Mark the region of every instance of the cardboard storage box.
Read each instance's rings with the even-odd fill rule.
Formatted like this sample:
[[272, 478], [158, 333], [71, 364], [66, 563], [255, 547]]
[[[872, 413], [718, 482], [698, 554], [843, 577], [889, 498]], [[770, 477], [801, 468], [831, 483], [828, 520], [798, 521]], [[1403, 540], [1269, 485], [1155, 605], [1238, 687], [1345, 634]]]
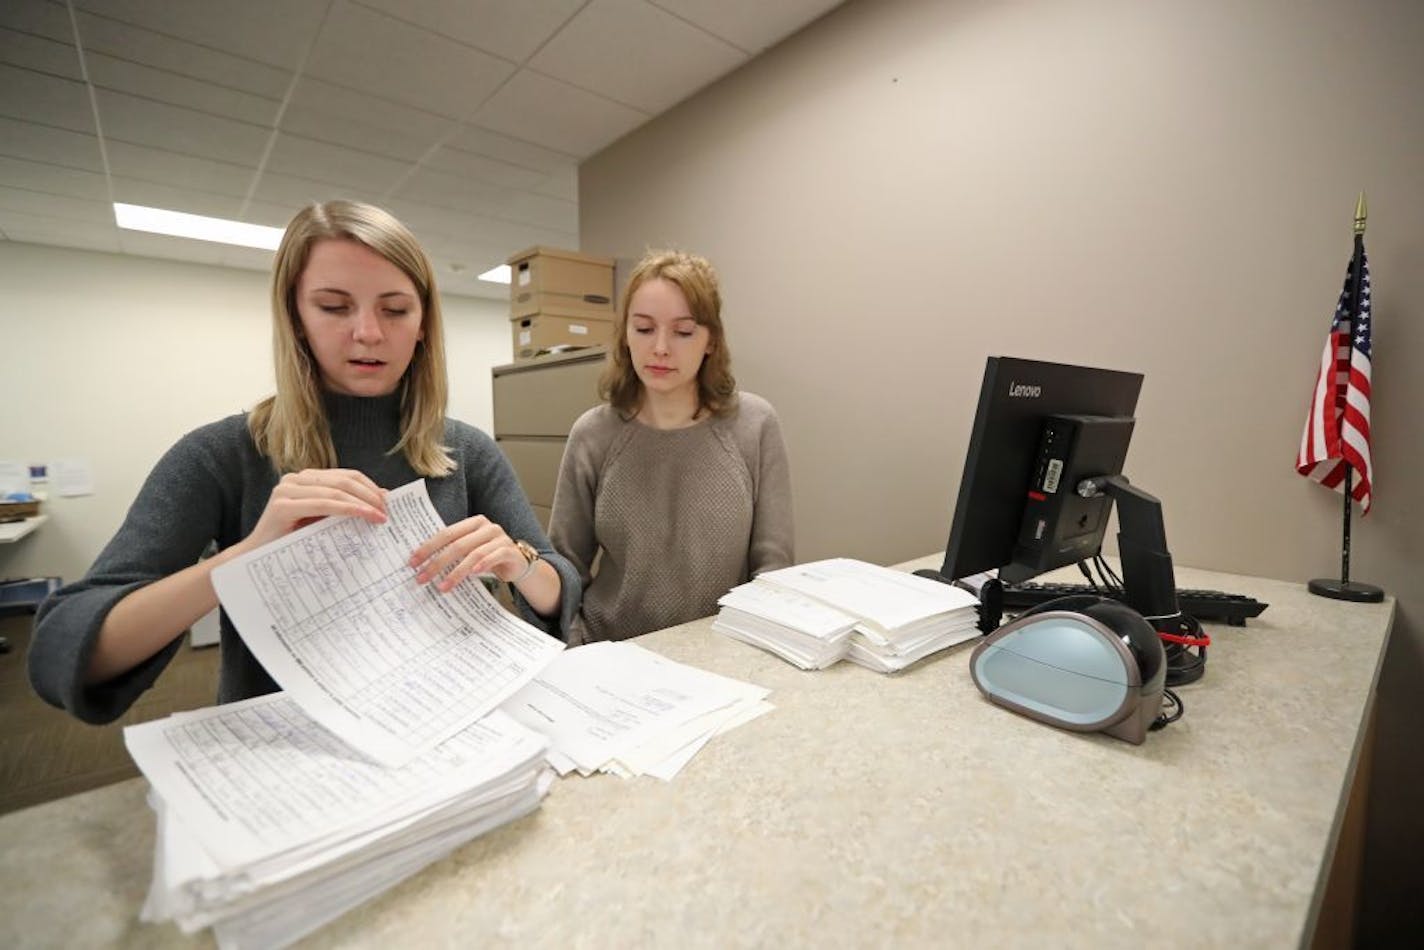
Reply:
[[597, 257], [559, 249], [539, 246], [527, 249], [507, 259], [511, 269], [510, 294], [511, 318], [550, 312], [555, 309], [574, 310], [611, 319], [614, 293], [614, 262], [612, 258]]
[[610, 343], [612, 339], [613, 321], [608, 318], [595, 318], [543, 313], [511, 319], [515, 359], [527, 359], [558, 346], [586, 347]]

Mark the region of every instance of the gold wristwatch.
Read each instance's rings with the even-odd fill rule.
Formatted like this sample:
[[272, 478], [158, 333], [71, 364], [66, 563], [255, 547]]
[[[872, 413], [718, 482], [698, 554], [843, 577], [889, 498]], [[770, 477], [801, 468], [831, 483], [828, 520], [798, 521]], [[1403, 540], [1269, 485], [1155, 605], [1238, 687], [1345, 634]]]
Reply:
[[541, 559], [541, 554], [533, 545], [523, 539], [515, 540], [514, 544], [526, 561], [526, 566], [523, 572], [507, 583], [517, 584], [527, 578], [533, 571], [537, 562]]

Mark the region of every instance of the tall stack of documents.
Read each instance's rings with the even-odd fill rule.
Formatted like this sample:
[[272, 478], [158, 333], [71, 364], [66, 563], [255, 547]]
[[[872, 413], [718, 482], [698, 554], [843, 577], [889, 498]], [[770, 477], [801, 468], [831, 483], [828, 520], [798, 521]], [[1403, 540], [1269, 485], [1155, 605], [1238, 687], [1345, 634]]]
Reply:
[[160, 827], [146, 920], [175, 920], [189, 932], [210, 925], [224, 947], [283, 946], [483, 833], [536, 809], [554, 778], [545, 761], [549, 742], [496, 709], [563, 651], [563, 644], [503, 610], [477, 580], [460, 584], [446, 594], [416, 583], [407, 558], [442, 525], [421, 480], [387, 494], [388, 522], [376, 526], [355, 518], [324, 519], [214, 569], [213, 584], [246, 645], [284, 690], [271, 695], [128, 728], [124, 740], [148, 780]]
[[543, 762], [547, 741], [497, 711], [401, 767], [384, 766], [362, 755], [311, 719], [286, 694], [276, 693], [243, 702], [174, 716], [126, 728], [124, 742], [151, 785], [150, 803], [159, 816], [154, 875], [142, 919], [176, 921], [188, 934], [211, 925], [222, 948], [281, 947], [300, 938], [485, 832], [537, 809], [554, 776]]
[[650, 775], [669, 781], [709, 740], [770, 710], [766, 689], [671, 661], [630, 642], [595, 642], [564, 652], [501, 707], [514, 719], [547, 736], [551, 744], [548, 760], [561, 774], [607, 772], [626, 777]]
[[932, 654], [977, 636], [977, 599], [967, 591], [915, 575], [851, 559], [837, 558], [767, 572], [724, 596], [714, 629], [762, 647], [806, 669], [824, 668], [842, 657], [879, 672], [896, 672]]
[[718, 600], [720, 611], [713, 625], [715, 630], [773, 653], [801, 668], [809, 670], [826, 668], [846, 656], [857, 617], [785, 587], [753, 581], [733, 589]]

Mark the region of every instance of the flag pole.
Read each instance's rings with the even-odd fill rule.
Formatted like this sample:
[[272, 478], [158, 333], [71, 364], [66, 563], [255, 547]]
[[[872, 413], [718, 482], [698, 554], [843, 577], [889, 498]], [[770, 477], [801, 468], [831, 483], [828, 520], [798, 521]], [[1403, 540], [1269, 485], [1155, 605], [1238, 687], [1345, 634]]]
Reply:
[[[1350, 556], [1352, 509], [1353, 467], [1345, 464], [1343, 486], [1343, 520], [1341, 574], [1339, 581], [1331, 579], [1312, 579], [1307, 585], [1311, 593], [1329, 598], [1359, 602], [1380, 602], [1383, 598], [1383, 590], [1378, 586], [1350, 581]], [[1349, 332], [1352, 339], [1359, 313], [1363, 281], [1364, 244], [1363, 236], [1366, 229], [1367, 209], [1365, 194], [1362, 190], [1358, 198], [1354, 221], [1354, 242], [1351, 272], [1351, 297], [1349, 313]], [[1353, 359], [1354, 346], [1347, 347], [1347, 371]]]

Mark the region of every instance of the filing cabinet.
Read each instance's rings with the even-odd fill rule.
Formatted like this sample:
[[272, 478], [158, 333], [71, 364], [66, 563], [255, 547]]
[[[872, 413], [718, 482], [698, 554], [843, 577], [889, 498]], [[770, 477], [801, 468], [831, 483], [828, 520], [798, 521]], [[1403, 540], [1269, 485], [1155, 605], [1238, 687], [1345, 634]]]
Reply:
[[606, 348], [598, 347], [549, 355], [495, 367], [492, 372], [494, 436], [511, 463], [542, 525], [547, 529], [559, 469], [568, 432], [574, 422], [586, 410], [601, 403], [596, 386], [606, 361]]

